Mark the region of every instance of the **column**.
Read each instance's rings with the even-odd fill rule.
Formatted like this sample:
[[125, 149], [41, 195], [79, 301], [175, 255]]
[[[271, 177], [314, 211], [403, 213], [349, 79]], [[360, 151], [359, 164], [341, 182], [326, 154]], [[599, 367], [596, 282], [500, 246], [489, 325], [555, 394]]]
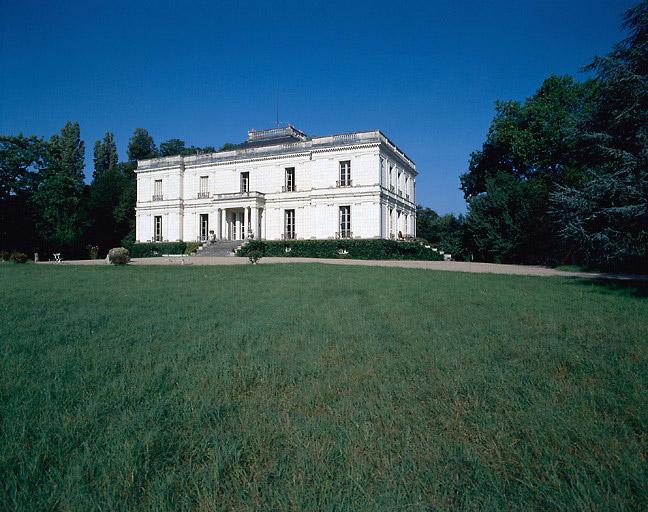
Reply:
[[236, 213], [235, 211], [236, 227], [236, 231], [237, 239], [241, 239], [241, 223], [242, 225], [241, 218], [241, 213], [237, 211]]
[[251, 213], [251, 219], [252, 233], [255, 239], [261, 238], [260, 237], [258, 232], [259, 230], [259, 214], [258, 216], [259, 211], [257, 207], [256, 206], [252, 208]]
[[243, 222], [242, 239], [246, 239], [248, 234], [249, 228], [249, 222], [248, 207], [244, 207], [243, 212]]
[[260, 238], [262, 239], [266, 239], [266, 216], [267, 214], [266, 209], [261, 209], [260, 213], [261, 217], [261, 231]]

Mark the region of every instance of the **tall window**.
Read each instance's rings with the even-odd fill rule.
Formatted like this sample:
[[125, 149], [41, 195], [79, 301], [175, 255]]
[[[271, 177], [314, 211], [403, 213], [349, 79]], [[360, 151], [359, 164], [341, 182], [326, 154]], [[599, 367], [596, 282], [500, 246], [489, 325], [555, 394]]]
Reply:
[[209, 177], [207, 176], [201, 176], [200, 178], [199, 187], [198, 198], [208, 198], [209, 196]]
[[200, 214], [200, 220], [199, 218], [200, 224], [200, 241], [204, 241], [203, 242], [208, 240], [209, 232], [208, 234], [209, 228], [209, 215], [207, 214]]
[[381, 157], [380, 158], [380, 169], [379, 182], [381, 186], [384, 184], [384, 179], [385, 163], [385, 159]]
[[162, 190], [162, 181], [163, 180], [159, 179], [154, 181], [153, 199], [154, 201], [163, 199]]
[[405, 188], [404, 186], [405, 191], [405, 195], [406, 199], [409, 199], [410, 195], [409, 190], [409, 178], [407, 175], [405, 178]]
[[351, 186], [352, 182], [351, 181], [351, 161], [341, 161], [339, 164], [339, 174], [338, 187], [346, 187]]
[[393, 208], [389, 208], [389, 218], [390, 234], [390, 238], [394, 238], [394, 215]]
[[339, 238], [351, 238], [352, 235], [351, 230], [351, 206], [339, 206]]
[[390, 165], [389, 170], [389, 182], [390, 190], [393, 191], [394, 189], [393, 168], [394, 167]]
[[286, 168], [285, 171], [285, 184], [284, 191], [294, 191], [295, 189], [295, 168]]
[[249, 172], [241, 172], [241, 176], [240, 181], [241, 192], [249, 192]]
[[284, 220], [284, 239], [295, 239], [295, 209], [290, 209], [285, 211]]
[[154, 232], [153, 241], [157, 242], [162, 241], [163, 237], [162, 236], [162, 216], [154, 216]]
[[402, 173], [399, 171], [397, 175], [397, 181], [398, 195], [401, 195], [402, 197], [401, 183], [401, 179]]

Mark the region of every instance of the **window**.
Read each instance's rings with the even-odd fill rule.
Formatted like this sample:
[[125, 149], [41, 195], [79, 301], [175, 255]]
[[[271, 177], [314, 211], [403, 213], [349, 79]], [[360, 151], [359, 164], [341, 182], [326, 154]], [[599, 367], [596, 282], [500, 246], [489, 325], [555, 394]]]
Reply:
[[285, 171], [285, 184], [283, 192], [284, 191], [295, 191], [295, 168], [286, 168]]
[[207, 176], [201, 176], [200, 178], [199, 187], [198, 198], [208, 198], [210, 194], [209, 193], [209, 177]]
[[406, 199], [409, 199], [410, 196], [409, 191], [409, 178], [407, 175], [405, 178], [405, 195]]
[[402, 197], [401, 183], [401, 179], [402, 173], [399, 171], [397, 175], [397, 181], [398, 191], [398, 195], [401, 195]]
[[351, 227], [351, 206], [339, 206], [339, 227], [338, 238], [352, 238]]
[[249, 192], [249, 172], [241, 172], [240, 184], [241, 188], [241, 192]]
[[208, 214], [200, 214], [200, 236], [199, 241], [203, 242], [208, 240], [209, 233], [208, 230], [209, 229], [208, 218], [209, 218]]
[[393, 208], [389, 208], [389, 218], [390, 234], [390, 238], [394, 239], [394, 215]]
[[385, 159], [381, 157], [380, 158], [380, 168], [379, 173], [380, 171], [379, 178], [379, 182], [381, 186], [384, 184], [385, 161]]
[[153, 198], [154, 201], [161, 200], [163, 199], [162, 190], [162, 180], [160, 179], [154, 181], [154, 185]]
[[393, 191], [394, 191], [393, 172], [393, 166], [390, 165], [389, 170], [389, 182], [390, 190]]
[[284, 239], [295, 239], [295, 209], [290, 209], [285, 211], [284, 220]]
[[154, 234], [153, 241], [158, 242], [162, 241], [163, 237], [162, 236], [162, 216], [154, 216]]
[[351, 176], [351, 161], [341, 161], [339, 165], [340, 165], [339, 172], [339, 179], [337, 183], [337, 187], [347, 187], [352, 185]]

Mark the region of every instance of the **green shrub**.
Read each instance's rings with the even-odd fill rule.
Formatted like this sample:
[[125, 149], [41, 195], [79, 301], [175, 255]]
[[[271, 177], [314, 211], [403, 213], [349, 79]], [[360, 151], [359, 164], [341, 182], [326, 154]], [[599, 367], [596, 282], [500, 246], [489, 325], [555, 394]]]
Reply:
[[112, 248], [108, 253], [108, 258], [111, 263], [117, 265], [125, 265], [130, 261], [129, 252], [126, 248], [122, 247], [118, 247], [116, 248]]
[[258, 251], [262, 256], [275, 257], [299, 257], [378, 260], [385, 259], [442, 261], [443, 256], [417, 241], [408, 242], [379, 239], [344, 239], [340, 240], [301, 240], [279, 241], [250, 241], [237, 251], [237, 256], [247, 256], [249, 252]]
[[152, 243], [137, 243], [127, 246], [130, 252], [131, 257], [136, 258], [154, 257], [163, 255], [164, 254], [185, 254], [188, 244], [185, 242], [156, 242]]
[[15, 262], [18, 263], [25, 264], [28, 258], [26, 254], [21, 252], [15, 252], [11, 254], [10, 259]]
[[3, 251], [0, 251], [0, 261], [9, 261], [10, 259], [10, 253], [7, 251]]
[[247, 252], [247, 255], [249, 260], [251, 264], [255, 264], [261, 259], [262, 255], [260, 251], [258, 250], [252, 250]]
[[[198, 242], [188, 242], [187, 241], [186, 246], [184, 253], [185, 254], [189, 255], [195, 253], [197, 250], [202, 244]], [[164, 254], [168, 254], [170, 253], [166, 253]]]

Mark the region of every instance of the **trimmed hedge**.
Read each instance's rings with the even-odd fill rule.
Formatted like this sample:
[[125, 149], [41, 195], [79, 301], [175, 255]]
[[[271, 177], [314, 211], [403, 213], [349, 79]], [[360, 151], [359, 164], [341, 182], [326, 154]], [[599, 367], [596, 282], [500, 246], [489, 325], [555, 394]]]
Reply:
[[409, 242], [380, 239], [343, 239], [339, 240], [301, 240], [279, 241], [264, 241], [254, 240], [249, 242], [237, 251], [237, 256], [247, 256], [250, 251], [258, 251], [262, 256], [271, 257], [299, 257], [353, 259], [380, 260], [388, 259], [442, 261], [443, 257], [440, 253], [427, 248], [420, 242]]
[[185, 254], [187, 246], [187, 242], [154, 242], [152, 243], [137, 243], [127, 246], [128, 249], [132, 258], [142, 258], [160, 256], [164, 254]]

